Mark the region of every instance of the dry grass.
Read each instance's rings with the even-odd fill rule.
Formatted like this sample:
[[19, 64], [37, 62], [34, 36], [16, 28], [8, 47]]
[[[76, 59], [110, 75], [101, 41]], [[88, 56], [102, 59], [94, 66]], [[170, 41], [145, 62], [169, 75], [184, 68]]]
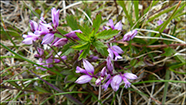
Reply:
[[[21, 53], [28, 59], [33, 61], [37, 61], [37, 59], [33, 57], [36, 52], [34, 46], [26, 46], [20, 42], [23, 40], [21, 36], [26, 33], [30, 30], [28, 25], [30, 20], [38, 21], [40, 19], [31, 12], [34, 11], [38, 13], [45, 18], [47, 22], [51, 22], [51, 15], [50, 11], [51, 7], [55, 7], [61, 9], [60, 14], [61, 25], [66, 23], [65, 18], [67, 14], [77, 15], [75, 11], [79, 11], [81, 18], [79, 21], [82, 22], [88, 16], [83, 10], [88, 7], [91, 11], [91, 16], [89, 20], [91, 23], [91, 19], [95, 18], [96, 14], [102, 12], [102, 18], [107, 20], [111, 18], [116, 21], [118, 17], [125, 15], [121, 7], [116, 8], [114, 2], [104, 1], [100, 2], [92, 1], [86, 3], [83, 1], [74, 2], [70, 1], [63, 2], [65, 1], [35, 1], [35, 3], [32, 1], [1, 1], [1, 25], [10, 36], [11, 33], [11, 38], [18, 47], [16, 48], [6, 36], [3, 36], [6, 34], [1, 34], [1, 43], [5, 45], [12, 50], [17, 53]], [[15, 57], [12, 53], [1, 47], [0, 51], [0, 55], [6, 57], [1, 59], [1, 72], [0, 70], [1, 78], [1, 96], [1, 103], [4, 104], [9, 101], [9, 104], [19, 104], [23, 103], [32, 104], [39, 104], [48, 98], [56, 92], [50, 89], [44, 82], [38, 81], [39, 79], [32, 75], [28, 70], [33, 69], [32, 65], [27, 62]], [[150, 80], [165, 80], [166, 71], [168, 70], [167, 65], [176, 62], [175, 56], [180, 55], [185, 61], [186, 57], [186, 52], [185, 43], [186, 39], [183, 30], [186, 28], [185, 25], [186, 20], [184, 16], [183, 16], [176, 20], [177, 24], [173, 20], [168, 27], [173, 30], [175, 23], [179, 29], [176, 30], [177, 36], [173, 38], [169, 38], [172, 36], [169, 32], [165, 36], [167, 37], [153, 37], [147, 36], [150, 31], [148, 30], [142, 30], [148, 27], [156, 28], [157, 26], [156, 22], [158, 19], [148, 23], [149, 24], [142, 23], [142, 26], [139, 30], [138, 28], [139, 34], [135, 39], [147, 39], [145, 40], [156, 38], [160, 40], [170, 40], [173, 42], [170, 44], [178, 44], [178, 45], [171, 47], [177, 52], [173, 55], [167, 57], [159, 55], [165, 52], [161, 46], [155, 47], [149, 47], [152, 51], [144, 53], [140, 55], [132, 57], [126, 56], [124, 61], [126, 62], [142, 57], [146, 57], [147, 63], [140, 63], [134, 67], [134, 71], [139, 77], [139, 79], [132, 82], [140, 82]], [[153, 82], [151, 83], [144, 83], [136, 85], [132, 85], [132, 88], [128, 90], [123, 88], [115, 95], [112, 89], [109, 89], [105, 92], [97, 87], [87, 86], [94, 94], [98, 99], [102, 99], [105, 105], [110, 105], [112, 101], [114, 105], [119, 104], [134, 105], [145, 104], [149, 105], [154, 104], [161, 104], [164, 96], [165, 82]], [[166, 96], [166, 100], [165, 104], [173, 104], [182, 105], [186, 104], [186, 84], [182, 83], [168, 82], [168, 90]], [[169, 80], [178, 81], [186, 81], [186, 66], [184, 65], [174, 70], [185, 74], [178, 73], [170, 71]], [[60, 104], [68, 100], [62, 95], [55, 95], [52, 100], [47, 101], [45, 104]], [[157, 12], [164, 2], [160, 2], [145, 15], [140, 19], [147, 21], [149, 17]], [[122, 22], [124, 25], [123, 29], [125, 34], [128, 30], [129, 32], [130, 27], [126, 18], [122, 17]], [[78, 93], [75, 97], [81, 101], [86, 98], [89, 94]], [[155, 53], [153, 65], [148, 64], [150, 57], [146, 56], [151, 53]], [[91, 96], [84, 102], [88, 105], [93, 104], [93, 105], [99, 103], [96, 101], [92, 101]], [[138, 10], [142, 12], [142, 9], [148, 7], [149, 3], [145, 2], [140, 2], [141, 9]], [[35, 88], [36, 86], [41, 87], [48, 91], [50, 90], [50, 93], [46, 92], [40, 92]], [[88, 89], [83, 89], [80, 87], [71, 87], [73, 84], [69, 84], [72, 89], [80, 91], [85, 91]], [[163, 20], [169, 17], [172, 12], [159, 16]], [[40, 70], [37, 74], [44, 78], [50, 76], [50, 74], [43, 74]], [[3, 82], [9, 80], [20, 80], [22, 79], [28, 79], [27, 81], [23, 81]], [[58, 87], [65, 86], [65, 82], [57, 85]], [[68, 31], [72, 30], [68, 27], [65, 27], [64, 30]], [[138, 46], [135, 47], [141, 49], [144, 46], [140, 44], [141, 48]], [[19, 86], [16, 87], [12, 84], [16, 84]], [[138, 43], [133, 43], [134, 47]], [[119, 43], [125, 45], [128, 43]], [[128, 5], [131, 3], [127, 1]], [[30, 79], [36, 79], [34, 80], [28, 80]], [[176, 1], [174, 4], [177, 5]], [[113, 102], [113, 97], [115, 99]]]

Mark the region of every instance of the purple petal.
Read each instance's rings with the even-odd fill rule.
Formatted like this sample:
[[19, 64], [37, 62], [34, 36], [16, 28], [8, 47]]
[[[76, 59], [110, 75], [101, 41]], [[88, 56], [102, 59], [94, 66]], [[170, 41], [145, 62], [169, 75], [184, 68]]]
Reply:
[[29, 21], [30, 23], [30, 27], [33, 32], [37, 30], [38, 30], [38, 25], [35, 21], [31, 20]]
[[111, 20], [110, 18], [109, 23], [106, 24], [109, 25], [113, 30], [114, 28], [114, 24], [112, 18]]
[[64, 35], [64, 36], [73, 38], [74, 39], [79, 40], [79, 39], [76, 34], [76, 32], [81, 33], [83, 32], [80, 30], [75, 30], [73, 31], [72, 31]]
[[102, 84], [102, 90], [103, 88], [105, 92], [106, 91], [108, 87], [112, 80], [112, 78], [110, 78], [103, 86]]
[[103, 30], [106, 30], [104, 29], [109, 30], [110, 28], [106, 26], [103, 26]]
[[131, 73], [125, 73], [123, 74], [125, 78], [130, 79], [137, 79], [137, 76], [135, 74]]
[[111, 58], [108, 56], [106, 60], [107, 62], [107, 68], [109, 71], [109, 73], [112, 73], [113, 69], [113, 65], [111, 61]]
[[87, 75], [83, 75], [79, 77], [75, 82], [75, 83], [82, 84], [89, 82], [92, 78], [91, 76]]
[[106, 75], [106, 67], [103, 67], [103, 68], [100, 73], [102, 78], [103, 77]]
[[130, 35], [132, 34], [131, 31], [129, 32], [124, 35], [122, 40], [125, 41], [129, 41], [130, 39]]
[[87, 74], [87, 71], [83, 69], [78, 66], [76, 68], [76, 73], [83, 73]]
[[114, 29], [121, 30], [122, 30], [122, 22], [120, 21], [115, 25]]
[[119, 75], [115, 75], [117, 76], [114, 76], [111, 83], [111, 86], [115, 92], [116, 91], [119, 89], [119, 84], [121, 83], [122, 79], [123, 78]]
[[85, 68], [86, 71], [91, 73], [92, 75], [94, 72], [94, 68], [87, 60], [83, 59], [83, 64]]
[[43, 37], [42, 44], [47, 44], [51, 43], [54, 38], [54, 34], [48, 33], [50, 34], [47, 34]]
[[60, 61], [60, 59], [54, 59], [55, 63], [59, 63]]
[[113, 61], [114, 55], [112, 49], [108, 48], [107, 50], [109, 53], [108, 57], [109, 56]]
[[111, 47], [114, 49], [114, 52], [115, 50], [118, 54], [122, 54], [123, 52], [123, 50], [118, 46], [115, 45]]
[[62, 38], [60, 39], [53, 44], [53, 46], [60, 47], [66, 44], [68, 40], [67, 38]]
[[40, 57], [41, 56], [44, 54], [44, 50], [38, 47], [37, 49], [39, 53]]
[[125, 84], [125, 88], [126, 88], [130, 87], [131, 83], [125, 78], [122, 78]]
[[22, 43], [27, 44], [32, 44], [33, 42], [32, 38], [27, 38], [23, 40]]
[[44, 35], [48, 33], [53, 30], [52, 26], [49, 24], [40, 23], [39, 26], [40, 24], [40, 30], [41, 28], [40, 33], [40, 35]]
[[66, 60], [67, 60], [67, 56], [62, 56], [61, 59]]
[[160, 25], [164, 22], [163, 21], [159, 19], [159, 21], [157, 21], [158, 25]]
[[57, 10], [54, 8], [51, 9], [52, 13], [51, 11], [52, 17], [52, 21], [54, 25], [55, 30], [57, 26], [58, 26], [59, 22], [59, 10], [55, 11]]
[[131, 33], [133, 34], [130, 36], [130, 41], [132, 39], [137, 35], [138, 31], [137, 30], [133, 30]]
[[49, 64], [53, 63], [53, 59], [52, 58], [48, 58], [47, 60], [46, 58], [46, 63]]
[[96, 81], [95, 83], [96, 85], [100, 85], [102, 80], [103, 80], [103, 77], [99, 77]]

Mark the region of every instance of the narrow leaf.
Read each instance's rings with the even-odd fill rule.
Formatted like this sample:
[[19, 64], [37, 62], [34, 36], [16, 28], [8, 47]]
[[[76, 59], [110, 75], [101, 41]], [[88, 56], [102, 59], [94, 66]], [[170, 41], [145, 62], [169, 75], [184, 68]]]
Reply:
[[76, 34], [80, 40], [86, 41], [86, 42], [90, 40], [82, 33], [76, 33]]
[[110, 29], [109, 30], [105, 30], [97, 34], [96, 35], [97, 38], [100, 39], [107, 39], [111, 38], [116, 35], [117, 35], [119, 31], [118, 30], [114, 30]]
[[89, 54], [90, 46], [89, 44], [88, 47], [85, 49], [83, 51], [80, 55], [78, 59], [81, 60], [82, 58], [86, 58], [87, 54]]
[[101, 14], [97, 15], [95, 20], [93, 20], [93, 27], [95, 31], [95, 34], [97, 32], [100, 26], [102, 19], [101, 18]]
[[86, 49], [89, 45], [89, 42], [87, 42], [83, 44], [79, 44], [71, 47], [77, 50], [82, 50]]
[[78, 30], [78, 24], [76, 20], [73, 15], [67, 15], [66, 20], [67, 20], [67, 24], [71, 27], [72, 30]]

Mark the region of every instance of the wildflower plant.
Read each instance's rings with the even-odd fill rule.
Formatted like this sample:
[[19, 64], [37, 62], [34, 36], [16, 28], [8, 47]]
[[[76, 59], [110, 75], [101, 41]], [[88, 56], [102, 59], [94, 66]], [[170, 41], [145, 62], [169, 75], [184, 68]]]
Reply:
[[[40, 103], [44, 104], [52, 100], [54, 96], [61, 95], [65, 96], [64, 100], [68, 99], [67, 101], [61, 104], [71, 104], [68, 100], [76, 104], [88, 103], [89, 99], [92, 102], [98, 102], [98, 104], [112, 104], [116, 102], [115, 100], [117, 97], [117, 103], [121, 104], [123, 97], [129, 99], [129, 104], [131, 104], [131, 93], [139, 94], [138, 95], [139, 102], [144, 99], [146, 103], [151, 104], [152, 99], [158, 104], [165, 104], [167, 90], [169, 82], [182, 83], [186, 83], [182, 81], [176, 81], [169, 80], [170, 71], [173, 73], [184, 74], [186, 73], [174, 71], [174, 69], [182, 67], [185, 63], [183, 55], [185, 42], [178, 38], [177, 37], [178, 32], [182, 32], [183, 27], [168, 25], [174, 17], [176, 20], [178, 17], [184, 15], [179, 13], [185, 6], [184, 2], [179, 2], [177, 6], [166, 9], [166, 6], [160, 11], [153, 12], [154, 9], [158, 2], [154, 1], [144, 10], [140, 12], [139, 11], [141, 7], [138, 7], [139, 3], [138, 1], [132, 1], [126, 4], [126, 1], [114, 1], [117, 14], [116, 18], [109, 15], [106, 19], [104, 12], [100, 12], [94, 11], [93, 15], [88, 7], [82, 10], [78, 7], [75, 12], [73, 9], [71, 16], [68, 10], [72, 5], [65, 7], [66, 0], [63, 3], [64, 8], [62, 9], [57, 6], [47, 9], [44, 14], [38, 14], [33, 11], [32, 12], [37, 15], [37, 20], [33, 18], [29, 20], [28, 30], [21, 34], [22, 38], [20, 46], [29, 47], [30, 49], [31, 57], [27, 59], [18, 54], [8, 48], [2, 44], [1, 45], [16, 56], [15, 59], [22, 59], [32, 64], [26, 65], [27, 71], [38, 78], [20, 80], [21, 84], [16, 81], [7, 81], [12, 85], [21, 91], [27, 91], [27, 86], [23, 84], [34, 82], [32, 87], [40, 92], [38, 94], [46, 94], [51, 96]], [[154, 82], [161, 82], [165, 82], [163, 98], [161, 103], [154, 98], [153, 91], [149, 93], [149, 86], [152, 86], [152, 90], [158, 87]], [[158, 16], [172, 10], [173, 11], [170, 17], [162, 19]], [[134, 86], [140, 84], [144, 84], [147, 92], [143, 92], [144, 87], [140, 86]], [[110, 98], [107, 97], [114, 97], [108, 103], [104, 101]], [[81, 0], [73, 5], [79, 5], [78, 3], [87, 3]], [[154, 83], [152, 84], [147, 86], [146, 83]], [[56, 94], [53, 90], [60, 92]], [[85, 15], [81, 15], [79, 11], [83, 13]], [[156, 12], [161, 12], [160, 14], [156, 14]], [[157, 66], [159, 63], [163, 63], [161, 65]], [[47, 88], [42, 88], [41, 84], [45, 87]], [[17, 96], [16, 97], [11, 100], [16, 100]], [[30, 80], [26, 82], [22, 82], [26, 80]], [[86, 94], [86, 98], [82, 97]], [[179, 79], [184, 79], [182, 78], [175, 77]], [[131, 6], [135, 8], [128, 8]], [[107, 95], [108, 93], [114, 95]], [[181, 5], [180, 9], [177, 8]], [[111, 5], [106, 3], [105, 5]], [[174, 47], [178, 47], [175, 50]], [[165, 80], [161, 79], [165, 77]], [[35, 90], [30, 92], [35, 92]]]
[[[120, 20], [115, 26], [112, 19], [109, 20], [107, 24], [110, 28], [104, 25], [102, 30], [100, 30], [101, 22], [102, 24], [102, 19], [101, 14], [97, 14], [97, 15], [93, 21], [93, 25], [84, 24], [86, 28], [77, 24], [71, 25], [70, 21], [74, 18], [70, 16], [67, 16], [67, 23], [73, 31], [69, 32], [70, 33], [63, 34], [64, 30], [58, 28], [59, 24], [59, 11], [52, 7], [51, 11], [52, 23], [47, 23], [42, 17], [37, 25], [36, 21], [30, 20], [30, 28], [32, 32], [28, 32], [28, 35], [23, 35], [23, 43], [30, 44], [36, 43], [36, 41], [40, 39], [41, 45], [46, 45], [50, 46], [51, 50], [49, 49], [48, 55], [44, 55], [45, 49], [40, 48], [36, 46], [38, 54], [34, 56], [39, 58], [38, 64], [46, 67], [51, 68], [57, 63], [61, 60], [64, 62], [68, 59], [68, 55], [73, 52], [78, 52], [77, 59], [78, 62], [83, 62], [84, 69], [79, 66], [75, 67], [76, 69], [76, 73], [81, 73], [85, 74], [81, 76], [74, 82], [80, 84], [84, 84], [90, 82], [94, 77], [96, 80], [94, 85], [100, 85], [105, 90], [107, 90], [109, 83], [115, 92], [118, 90], [121, 82], [124, 81], [126, 88], [130, 87], [131, 83], [126, 79], [137, 79], [137, 75], [130, 73], [124, 73], [125, 71], [119, 72], [115, 71], [114, 65], [113, 63], [122, 58], [123, 50], [119, 46], [115, 45], [111, 46], [112, 43], [106, 43], [105, 41], [119, 34], [122, 29], [122, 24]], [[95, 72], [93, 65], [88, 61], [87, 57], [91, 55], [89, 54], [95, 52], [101, 55], [95, 60], [105, 59], [106, 65], [100, 70]], [[123, 41], [129, 41], [135, 37], [137, 33], [137, 29], [132, 31], [124, 35]], [[40, 67], [36, 67], [36, 69], [47, 70]], [[72, 68], [67, 64], [69, 69]], [[59, 52], [56, 55], [55, 52]], [[61, 48], [61, 50], [58, 49]], [[72, 20], [75, 21], [77, 20]]]

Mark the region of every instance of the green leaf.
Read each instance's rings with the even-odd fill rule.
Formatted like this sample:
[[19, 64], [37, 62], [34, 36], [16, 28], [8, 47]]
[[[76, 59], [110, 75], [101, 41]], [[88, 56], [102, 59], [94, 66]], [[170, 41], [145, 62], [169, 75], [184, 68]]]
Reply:
[[7, 82], [14, 86], [18, 89], [23, 89], [14, 81], [11, 81]]
[[62, 29], [58, 27], [57, 30], [63, 35], [67, 34], [69, 32], [62, 30], [64, 29]]
[[175, 53], [175, 50], [169, 47], [168, 48], [164, 48], [165, 51], [166, 52], [161, 55], [163, 56], [170, 56]]
[[63, 36], [57, 33], [56, 33], [53, 35], [59, 38], [63, 38]]
[[[135, 16], [136, 18], [136, 23], [138, 21], [139, 17], [138, 18], [139, 13], [138, 4], [139, 6], [139, 1], [137, 0], [132, 2], [134, 3]], [[139, 27], [139, 23], [137, 23], [136, 27], [138, 28]]]
[[83, 26], [78, 25], [79, 29], [84, 33], [84, 35], [89, 37], [90, 32], [92, 31], [92, 26], [91, 28], [88, 24], [84, 23], [86, 24], [83, 24]]
[[98, 41], [96, 41], [91, 44], [97, 48], [101, 48], [106, 47], [108, 46], [105, 46], [102, 42], [97, 40]]
[[43, 87], [35, 86], [36, 90], [43, 93], [49, 93], [49, 92], [42, 88]]
[[132, 27], [133, 26], [133, 22], [131, 17], [130, 17], [128, 12], [126, 8], [125, 2], [123, 1], [118, 0], [117, 3], [122, 7], [124, 12], [126, 16], [128, 21], [130, 22], [130, 26]]
[[137, 62], [137, 61], [138, 60], [134, 59], [130, 61], [130, 65], [133, 66], [135, 66]]
[[101, 14], [97, 15], [95, 20], [93, 20], [93, 27], [95, 31], [95, 34], [97, 32], [100, 26], [102, 19], [101, 18]]
[[78, 30], [78, 24], [76, 20], [73, 15], [67, 15], [66, 20], [67, 20], [67, 24], [71, 27], [72, 30]]
[[76, 34], [80, 40], [86, 41], [86, 42], [90, 40], [82, 33], [76, 33]]
[[79, 44], [71, 47], [77, 50], [84, 50], [85, 49], [90, 45], [89, 42], [85, 42], [84, 44]]
[[67, 55], [71, 53], [73, 51], [75, 51], [70, 47], [76, 44], [73, 42], [70, 43], [68, 43], [64, 45], [62, 51], [62, 55]]
[[96, 46], [96, 50], [104, 56], [108, 56], [108, 52], [106, 47], [102, 48], [97, 48]]
[[180, 67], [186, 65], [186, 61], [185, 63], [181, 63], [175, 64], [169, 67], [169, 70], [179, 74], [186, 74], [186, 72], [180, 72], [173, 70]]
[[82, 58], [86, 58], [87, 54], [89, 54], [90, 47], [90, 43], [87, 48], [83, 50], [83, 51], [80, 55], [78, 59], [81, 60]]
[[101, 32], [96, 34], [96, 37], [99, 39], [107, 39], [111, 38], [116, 35], [117, 35], [119, 31], [118, 30], [114, 30], [110, 29], [109, 30], [105, 30]]
[[175, 55], [177, 56], [173, 57], [183, 63], [185, 63], [186, 62], [183, 56], [179, 55]]

